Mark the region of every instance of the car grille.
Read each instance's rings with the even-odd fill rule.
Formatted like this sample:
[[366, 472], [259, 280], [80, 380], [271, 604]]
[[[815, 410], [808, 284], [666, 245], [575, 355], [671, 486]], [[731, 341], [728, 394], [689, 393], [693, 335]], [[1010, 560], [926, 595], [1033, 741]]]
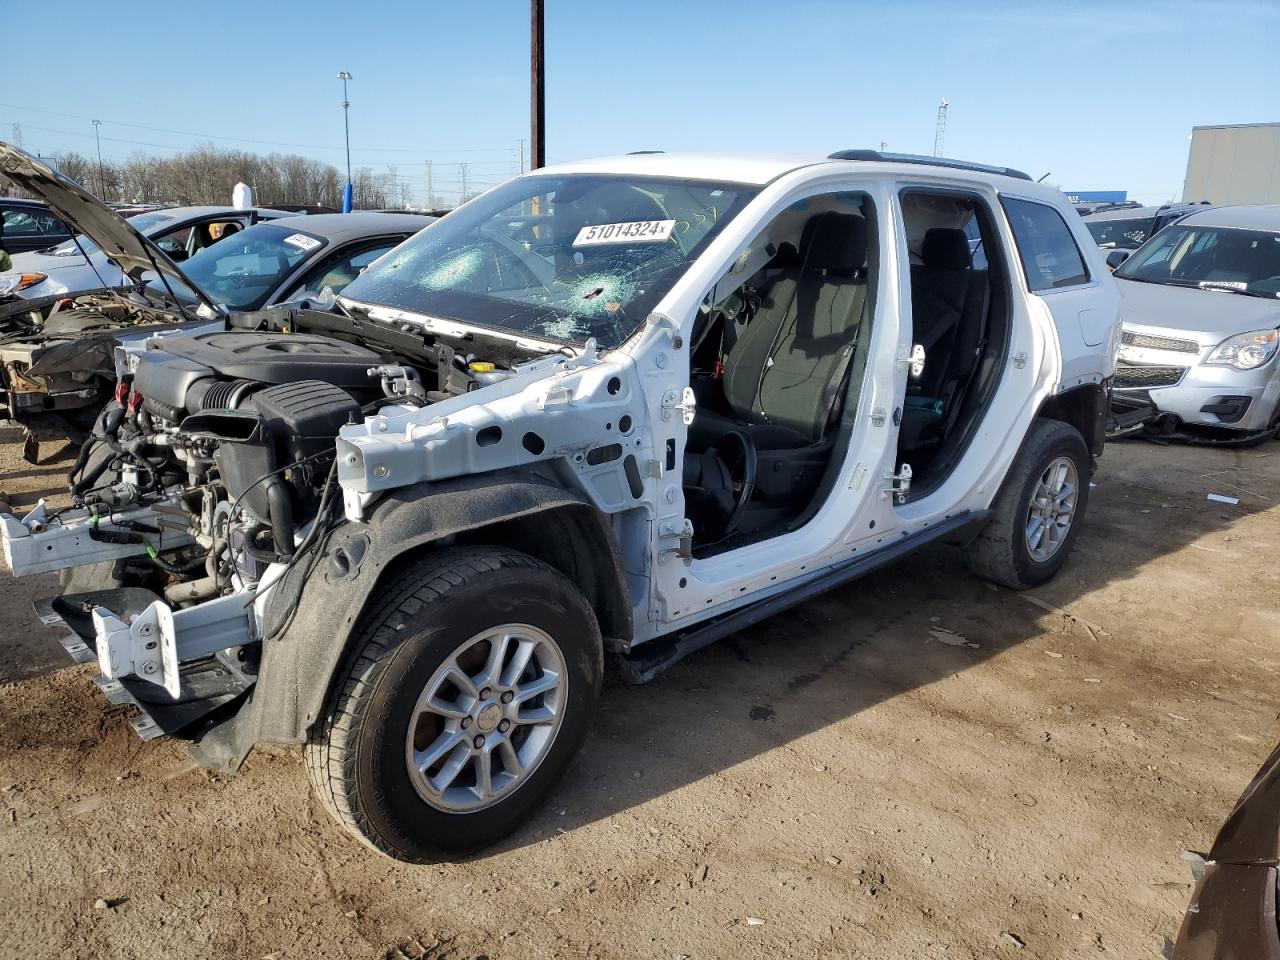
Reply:
[[1121, 363], [1117, 367], [1117, 371], [1112, 385], [1117, 388], [1151, 388], [1173, 386], [1180, 382], [1187, 368], [1179, 367], [1149, 366], [1138, 366]]
[[1198, 342], [1174, 338], [1137, 333], [1129, 331], [1122, 331], [1122, 344], [1138, 347], [1196, 354], [1201, 350]]

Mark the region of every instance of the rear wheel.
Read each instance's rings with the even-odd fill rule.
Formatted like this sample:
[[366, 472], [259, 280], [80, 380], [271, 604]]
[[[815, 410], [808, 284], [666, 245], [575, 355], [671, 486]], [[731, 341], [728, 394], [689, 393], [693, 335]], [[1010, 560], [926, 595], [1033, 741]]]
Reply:
[[1019, 590], [1035, 586], [1053, 577], [1066, 561], [1075, 540], [1087, 504], [1092, 460], [1082, 437], [1075, 428], [1061, 421], [1043, 419], [1035, 421], [993, 504], [991, 522], [968, 548], [966, 558], [972, 571], [984, 578]]
[[582, 744], [600, 691], [603, 667], [600, 634], [593, 611], [576, 587], [561, 574], [532, 557], [504, 548], [451, 548], [409, 564], [385, 584], [382, 601], [368, 612], [306, 750], [308, 774], [319, 797], [339, 822], [376, 849], [398, 859], [420, 862], [471, 851], [493, 842], [517, 827], [561, 777]]

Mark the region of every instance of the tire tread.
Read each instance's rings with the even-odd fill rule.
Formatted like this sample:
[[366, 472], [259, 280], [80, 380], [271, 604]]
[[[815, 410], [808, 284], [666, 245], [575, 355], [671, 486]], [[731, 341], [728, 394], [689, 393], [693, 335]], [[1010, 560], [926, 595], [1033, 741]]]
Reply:
[[348, 654], [335, 676], [341, 678], [332, 688], [321, 717], [304, 747], [304, 766], [314, 791], [330, 816], [376, 851], [401, 860], [415, 859], [410, 852], [394, 846], [370, 827], [357, 786], [355, 738], [373, 689], [389, 655], [399, 646], [401, 632], [388, 625], [396, 612], [407, 618], [466, 584], [472, 577], [514, 568], [552, 569], [527, 554], [503, 548], [470, 547], [453, 549], [407, 563], [382, 584], [383, 598], [367, 607], [361, 615], [368, 625], [353, 636]]
[[[1025, 533], [1017, 524], [1022, 512], [1021, 494], [1025, 485], [1045, 454], [1055, 445], [1073, 440], [1086, 452], [1083, 461], [1078, 464], [1079, 481], [1086, 486], [1081, 497], [1079, 514], [1072, 522], [1077, 523], [1083, 519], [1091, 464], [1083, 439], [1075, 428], [1063, 421], [1041, 418], [1034, 422], [992, 505], [992, 520], [970, 544], [965, 552], [965, 559], [971, 571], [979, 577], [1019, 591], [1037, 585], [1043, 579], [1032, 581], [1021, 575], [1016, 551]], [[1064, 562], [1073, 544], [1068, 544], [1064, 548], [1050, 575]]]

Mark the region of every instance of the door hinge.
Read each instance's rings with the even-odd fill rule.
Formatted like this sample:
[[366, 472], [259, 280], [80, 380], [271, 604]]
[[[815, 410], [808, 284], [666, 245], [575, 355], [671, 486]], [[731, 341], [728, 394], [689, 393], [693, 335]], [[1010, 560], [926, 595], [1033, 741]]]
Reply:
[[674, 414], [678, 412], [686, 426], [693, 423], [696, 410], [696, 397], [691, 387], [685, 386], [682, 391], [676, 390], [668, 390], [663, 394], [661, 407], [663, 421], [671, 420]]
[[896, 474], [890, 469], [885, 471], [884, 480], [889, 482], [890, 486], [882, 490], [881, 495], [882, 499], [887, 499], [894, 496], [899, 504], [905, 503], [911, 486], [913, 473], [910, 464], [903, 462]]
[[1022, 369], [1026, 366], [1028, 358], [1026, 352], [1020, 352], [1012, 356], [1012, 358], [1015, 368]]
[[678, 539], [678, 547], [659, 550], [659, 562], [665, 562], [673, 557], [677, 557], [681, 559], [687, 564], [691, 562], [692, 556], [692, 542], [694, 531], [692, 522], [687, 517], [680, 520], [667, 520], [660, 523], [658, 536], [662, 539]]

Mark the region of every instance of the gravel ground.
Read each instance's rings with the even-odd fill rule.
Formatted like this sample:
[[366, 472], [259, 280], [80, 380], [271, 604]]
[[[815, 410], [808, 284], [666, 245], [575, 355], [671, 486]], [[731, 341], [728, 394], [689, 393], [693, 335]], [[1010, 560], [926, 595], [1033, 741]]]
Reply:
[[[381, 858], [346, 836], [309, 796], [298, 750], [276, 746], [255, 751], [241, 775], [222, 779], [193, 766], [176, 742], [142, 744], [91, 683], [92, 667], [72, 667], [29, 610], [30, 600], [56, 591], [54, 577], [0, 581], [0, 891], [0, 956], [31, 958], [245, 957], [622, 958], [1018, 958], [1158, 957], [1165, 937], [1175, 934], [1191, 888], [1181, 850], [1206, 848], [1233, 801], [1278, 738], [1275, 693], [1280, 656], [1280, 442], [1253, 450], [1190, 449], [1133, 442], [1109, 446], [1075, 554], [1061, 576], [1032, 595], [995, 589], [968, 576], [956, 550], [939, 547], [731, 638], [640, 688], [611, 685], [581, 761], [537, 817], [501, 847], [468, 861], [413, 868]], [[61, 486], [66, 459], [28, 469], [1, 433], [0, 483], [16, 509]], [[1207, 502], [1209, 491], [1240, 496], [1238, 506]]]

